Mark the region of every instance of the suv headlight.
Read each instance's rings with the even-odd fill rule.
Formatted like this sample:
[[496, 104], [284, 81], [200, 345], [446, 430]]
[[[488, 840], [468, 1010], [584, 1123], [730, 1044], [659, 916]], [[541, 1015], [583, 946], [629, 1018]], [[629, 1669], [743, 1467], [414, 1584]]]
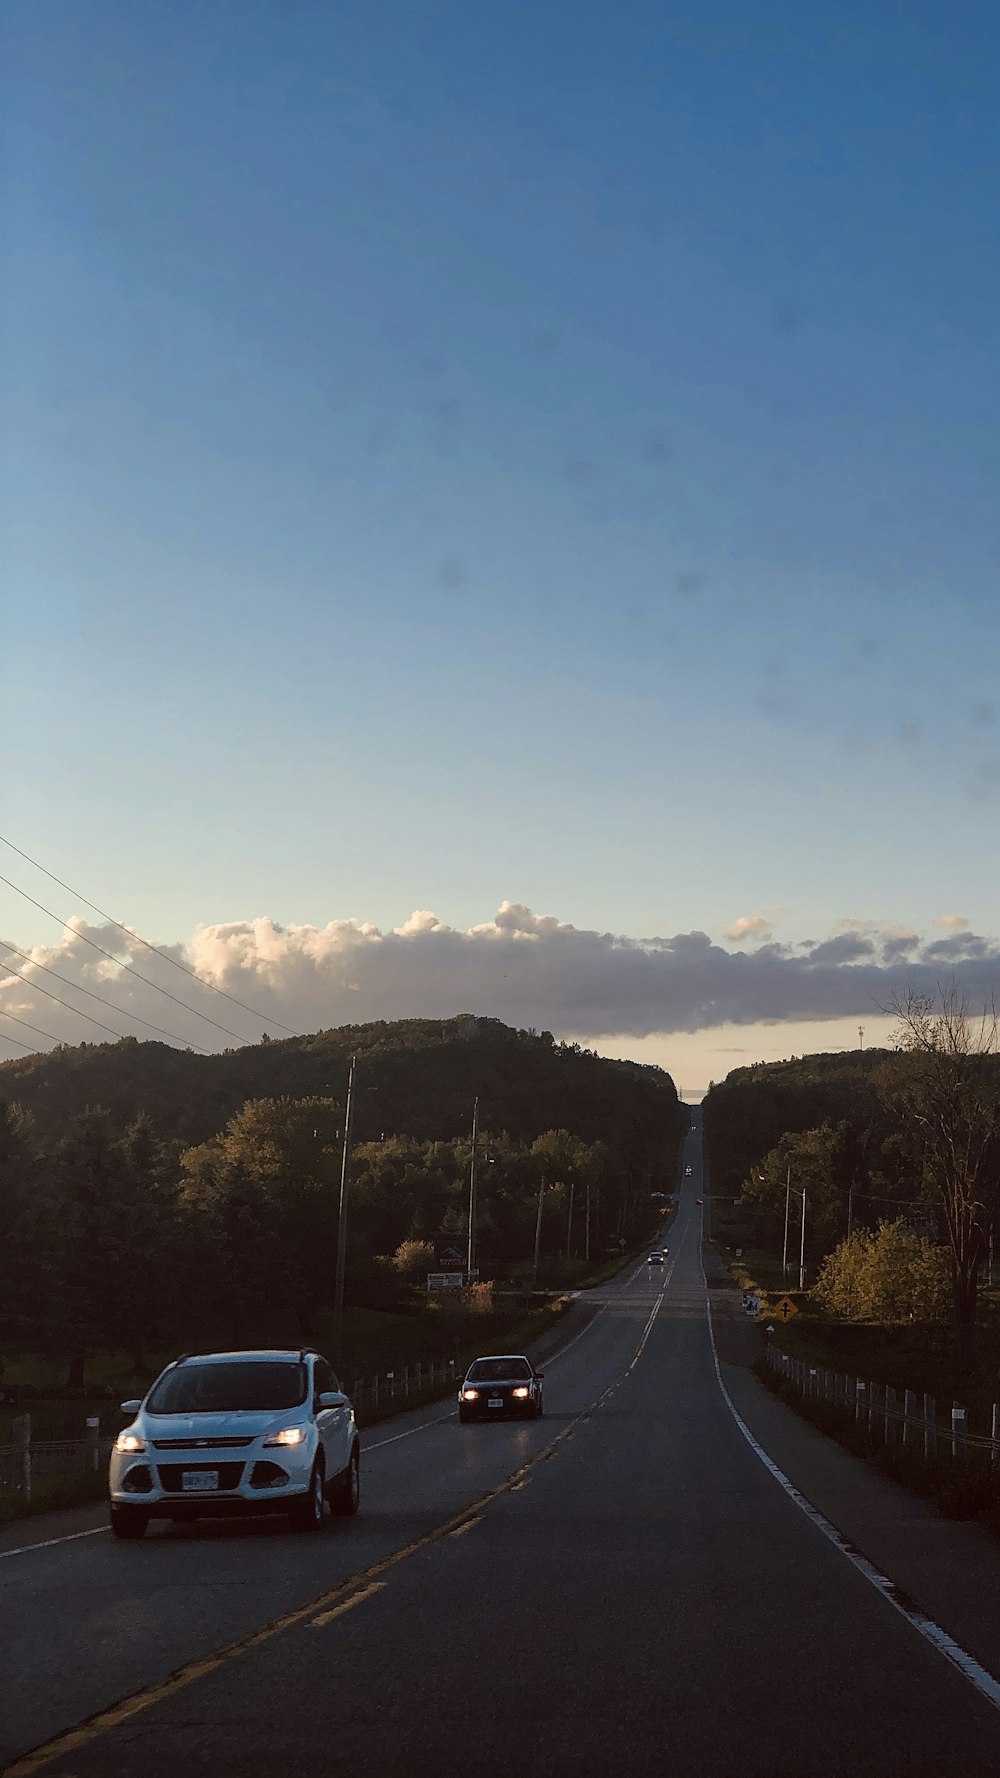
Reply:
[[305, 1442], [308, 1432], [308, 1428], [304, 1426], [295, 1426], [282, 1429], [267, 1436], [263, 1441], [264, 1447], [293, 1447], [298, 1446]]
[[132, 1431], [126, 1430], [118, 1435], [114, 1447], [116, 1452], [122, 1454], [135, 1454], [145, 1452], [147, 1447], [145, 1440]]

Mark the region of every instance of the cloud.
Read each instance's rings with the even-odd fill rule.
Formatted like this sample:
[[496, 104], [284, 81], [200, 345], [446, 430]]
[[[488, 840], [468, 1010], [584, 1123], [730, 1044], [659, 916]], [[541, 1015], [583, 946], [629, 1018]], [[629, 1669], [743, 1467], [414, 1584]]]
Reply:
[[968, 918], [955, 914], [945, 914], [935, 918], [934, 924], [948, 930], [959, 930], [967, 928], [969, 924]]
[[742, 916], [724, 928], [724, 936], [735, 943], [747, 939], [770, 939], [773, 934], [773, 922], [759, 912], [750, 915]]
[[[31, 964], [10, 953], [6, 962], [28, 979], [0, 978], [0, 1010], [30, 1023], [36, 1032], [0, 1017], [0, 1031], [30, 1047], [46, 1047], [46, 1040], [106, 1042], [111, 1036], [87, 1021], [87, 1013], [119, 1033], [152, 1038], [151, 1023], [178, 1041], [210, 1049], [257, 1041], [265, 1028], [276, 1036], [281, 1025], [305, 1032], [337, 1025], [414, 1016], [449, 1017], [464, 1010], [568, 1034], [632, 1037], [701, 1031], [720, 1026], [872, 1016], [910, 986], [931, 993], [952, 977], [973, 1005], [1000, 991], [1000, 946], [967, 931], [924, 944], [914, 935], [853, 921], [825, 940], [794, 946], [768, 942], [733, 953], [700, 931], [643, 939], [584, 929], [506, 901], [493, 918], [462, 932], [423, 909], [391, 931], [353, 920], [283, 927], [266, 917], [200, 928], [188, 946], [162, 947], [158, 957], [114, 928], [78, 921], [55, 947], [34, 949]], [[183, 975], [164, 959], [170, 955], [257, 1012], [251, 1014]], [[113, 953], [114, 961], [91, 949], [89, 939]], [[84, 988], [106, 999], [108, 1007], [86, 997]], [[46, 991], [78, 1010], [55, 1004]]]

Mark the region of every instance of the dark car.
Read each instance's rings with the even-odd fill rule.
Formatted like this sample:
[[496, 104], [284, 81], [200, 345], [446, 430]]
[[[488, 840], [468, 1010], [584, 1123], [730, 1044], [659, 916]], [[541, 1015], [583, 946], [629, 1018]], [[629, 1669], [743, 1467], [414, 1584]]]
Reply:
[[540, 1418], [543, 1413], [542, 1373], [535, 1371], [529, 1360], [522, 1355], [502, 1355], [477, 1358], [470, 1367], [459, 1393], [459, 1421], [465, 1424], [475, 1419], [500, 1419], [506, 1417]]

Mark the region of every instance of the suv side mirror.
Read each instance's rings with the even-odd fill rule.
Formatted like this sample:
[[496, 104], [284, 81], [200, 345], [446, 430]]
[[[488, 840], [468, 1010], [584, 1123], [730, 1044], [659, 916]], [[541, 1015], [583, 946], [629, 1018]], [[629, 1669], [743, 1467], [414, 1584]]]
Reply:
[[342, 1391], [323, 1391], [316, 1398], [316, 1410], [326, 1410], [348, 1406], [348, 1398]]
[[120, 1405], [120, 1412], [133, 1416], [137, 1414], [141, 1407], [141, 1400], [137, 1399], [124, 1401]]

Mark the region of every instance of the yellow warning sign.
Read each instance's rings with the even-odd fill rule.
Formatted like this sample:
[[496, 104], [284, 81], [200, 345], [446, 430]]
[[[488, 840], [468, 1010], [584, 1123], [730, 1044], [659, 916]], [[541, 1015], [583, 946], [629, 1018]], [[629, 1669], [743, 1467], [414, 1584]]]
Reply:
[[779, 1300], [771, 1312], [778, 1316], [782, 1322], [786, 1322], [798, 1312], [796, 1305], [786, 1296]]

